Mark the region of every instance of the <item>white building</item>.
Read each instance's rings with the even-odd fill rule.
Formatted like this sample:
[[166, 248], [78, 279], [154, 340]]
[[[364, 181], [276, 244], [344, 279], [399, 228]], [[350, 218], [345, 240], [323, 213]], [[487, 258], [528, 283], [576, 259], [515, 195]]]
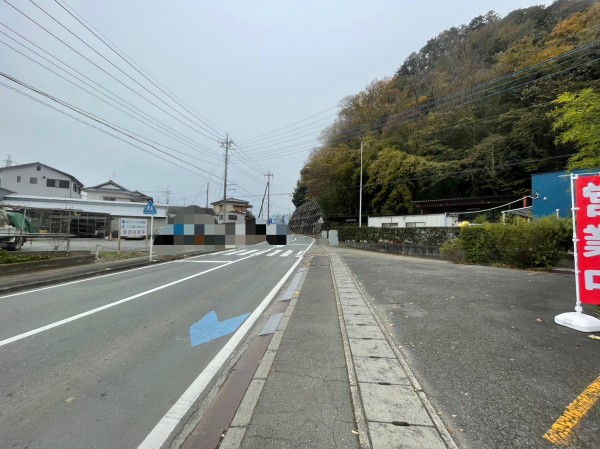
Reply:
[[86, 198], [90, 200], [114, 201], [123, 202], [133, 202], [146, 203], [153, 198], [138, 191], [131, 191], [111, 180], [110, 181], [94, 186], [82, 188]]
[[5, 167], [0, 167], [0, 187], [22, 195], [59, 198], [81, 198], [81, 192], [83, 184], [74, 177], [66, 173], [41, 163], [37, 162], [25, 164]]
[[374, 217], [368, 217], [368, 226], [372, 227], [407, 228], [412, 227], [455, 227], [458, 223], [457, 217], [446, 213], [441, 214], [408, 215], [396, 216]]

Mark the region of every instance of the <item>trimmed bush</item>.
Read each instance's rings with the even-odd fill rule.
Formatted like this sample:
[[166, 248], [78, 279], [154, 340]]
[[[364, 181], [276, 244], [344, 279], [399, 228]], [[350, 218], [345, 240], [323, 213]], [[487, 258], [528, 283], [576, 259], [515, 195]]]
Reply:
[[554, 265], [562, 255], [572, 247], [572, 230], [570, 221], [548, 217], [529, 223], [524, 222], [508, 224], [488, 224], [480, 226], [465, 227], [461, 229], [460, 239], [464, 253], [466, 263], [488, 265], [495, 264], [518, 268], [548, 268]]
[[440, 246], [445, 242], [453, 238], [458, 237], [459, 233], [458, 228], [443, 227], [415, 228], [385, 228], [365, 227], [346, 226], [338, 228], [338, 238], [340, 242], [359, 242], [376, 243], [380, 242], [399, 243], [406, 243], [418, 245], [433, 246]]

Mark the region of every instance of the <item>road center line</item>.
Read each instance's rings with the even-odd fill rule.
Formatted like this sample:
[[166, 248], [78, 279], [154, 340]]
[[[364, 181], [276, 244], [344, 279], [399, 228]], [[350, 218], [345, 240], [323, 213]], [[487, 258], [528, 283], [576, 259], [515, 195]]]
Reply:
[[554, 445], [566, 445], [573, 430], [594, 406], [600, 399], [600, 375], [596, 380], [589, 385], [566, 409], [563, 414], [542, 437]]
[[134, 295], [96, 308], [50, 324], [32, 330], [0, 341], [0, 347], [51, 329], [99, 312], [150, 294], [208, 273], [252, 257], [251, 255], [234, 261], [226, 262], [221, 265], [186, 277], [163, 285]]

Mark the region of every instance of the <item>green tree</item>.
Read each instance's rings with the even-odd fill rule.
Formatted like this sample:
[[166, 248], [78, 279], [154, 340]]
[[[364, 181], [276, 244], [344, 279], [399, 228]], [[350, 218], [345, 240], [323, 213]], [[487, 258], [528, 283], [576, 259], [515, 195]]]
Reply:
[[577, 147], [578, 151], [574, 156], [570, 158], [567, 166], [568, 170], [595, 168], [600, 166], [600, 94], [589, 88], [575, 93], [566, 92], [561, 95], [553, 102], [559, 106], [549, 114], [554, 119], [553, 130], [557, 132], [556, 142], [563, 144], [573, 144]]
[[299, 180], [298, 179], [296, 186], [293, 193], [292, 202], [296, 207], [300, 207], [303, 204], [308, 201], [306, 197], [307, 190], [307, 186]]

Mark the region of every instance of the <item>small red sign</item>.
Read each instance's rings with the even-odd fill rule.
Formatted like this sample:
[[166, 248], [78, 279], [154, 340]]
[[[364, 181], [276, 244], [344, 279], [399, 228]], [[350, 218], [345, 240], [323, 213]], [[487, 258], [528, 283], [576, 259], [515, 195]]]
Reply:
[[600, 175], [584, 176], [575, 178], [576, 200], [576, 225], [578, 272], [580, 302], [590, 304], [600, 304]]

